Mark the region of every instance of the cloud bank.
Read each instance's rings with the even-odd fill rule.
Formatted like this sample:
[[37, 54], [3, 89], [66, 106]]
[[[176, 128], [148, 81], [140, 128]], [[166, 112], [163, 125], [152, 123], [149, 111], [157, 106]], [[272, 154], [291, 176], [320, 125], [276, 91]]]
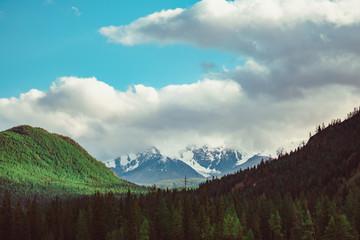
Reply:
[[249, 95], [255, 96], [261, 94], [276, 96], [284, 98], [302, 94], [304, 90], [332, 85], [346, 85], [359, 87], [360, 47], [358, 43], [360, 38], [360, 10], [357, 0], [247, 0], [202, 0], [189, 9], [164, 10], [139, 19], [127, 25], [103, 27], [99, 31], [111, 41], [125, 45], [133, 45], [147, 43], [170, 44], [187, 44], [203, 48], [210, 48], [237, 53], [247, 64], [215, 75], [215, 79], [231, 79], [238, 82]]
[[152, 146], [157, 146], [166, 153], [170, 154], [189, 144], [216, 146], [227, 146], [250, 152], [262, 150], [270, 152], [282, 146], [308, 138], [308, 131], [315, 129], [315, 123], [345, 115], [360, 98], [353, 89], [347, 86], [343, 87], [329, 88], [314, 92], [309, 91], [307, 97], [294, 99], [290, 101], [275, 101], [267, 97], [258, 98], [255, 102], [249, 98], [237, 82], [230, 80], [213, 80], [205, 79], [196, 83], [184, 85], [170, 85], [161, 89], [137, 85], [125, 92], [119, 91], [95, 78], [61, 77], [47, 91], [31, 90], [17, 98], [0, 98], [0, 128], [6, 129], [18, 124], [28, 124], [45, 128], [51, 131], [72, 136], [100, 160], [106, 160], [123, 154], [141, 151]]
[[292, 138], [297, 139], [306, 138], [303, 133], [310, 130], [310, 125], [342, 116], [353, 107], [359, 105], [359, 99], [356, 93], [360, 87], [359, 71], [360, 67], [360, 10], [357, 0], [238, 0], [231, 1], [220, 0], [203, 0], [188, 9], [163, 10], [136, 20], [128, 25], [103, 27], [98, 31], [107, 37], [109, 41], [126, 45], [134, 45], [148, 43], [155, 43], [160, 45], [173, 44], [185, 44], [203, 48], [208, 48], [235, 53], [245, 63], [232, 69], [224, 67], [222, 71], [208, 72], [206, 78], [218, 81], [237, 83], [241, 93], [241, 100], [225, 106], [224, 118], [238, 118], [230, 123], [223, 119], [223, 123], [234, 131], [230, 139], [229, 134], [226, 141], [261, 149], [268, 149], [285, 144]]
[[189, 9], [163, 10], [136, 20], [128, 25], [103, 27], [99, 31], [112, 42], [128, 45], [150, 43], [163, 44], [185, 44], [235, 53], [245, 63], [231, 69], [225, 67], [218, 72], [215, 64], [206, 62], [202, 64], [206, 76], [194, 84], [171, 85], [158, 89], [142, 85], [135, 85], [127, 91], [120, 91], [95, 78], [61, 77], [46, 91], [32, 90], [16, 98], [0, 99], [0, 127], [4, 129], [24, 123], [43, 127], [75, 138], [101, 161], [123, 154], [141, 151], [152, 146], [158, 147], [166, 153], [171, 153], [190, 144], [217, 146], [223, 145], [248, 152], [264, 151], [274, 153], [278, 147], [297, 147], [299, 141], [306, 140], [317, 124], [342, 117], [360, 103], [360, 81], [359, 77], [360, 61], [360, 10], [357, 0], [236, 0], [232, 1], [218, 0], [202, 0]]

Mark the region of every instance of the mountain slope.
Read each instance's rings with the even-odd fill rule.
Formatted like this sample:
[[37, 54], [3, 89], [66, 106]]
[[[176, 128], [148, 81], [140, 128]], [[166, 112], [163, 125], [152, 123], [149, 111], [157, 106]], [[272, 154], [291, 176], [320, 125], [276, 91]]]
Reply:
[[123, 165], [120, 164], [121, 158], [115, 160], [107, 163], [110, 167], [115, 165], [116, 166], [111, 168], [119, 177], [127, 180], [133, 182], [140, 184], [152, 184], [159, 181], [173, 179], [180, 179], [186, 176], [190, 178], [199, 178], [204, 177], [186, 164], [179, 160], [171, 159], [160, 154], [159, 150], [152, 148], [138, 155], [134, 160], [130, 160], [130, 156], [127, 156], [128, 160], [127, 164]]
[[89, 194], [93, 193], [97, 190], [103, 192], [107, 191], [120, 192], [125, 192], [129, 188], [135, 191], [141, 191], [140, 187], [136, 185], [117, 178], [104, 164], [98, 161], [91, 156], [78, 144], [70, 138], [55, 134], [51, 134], [45, 130], [28, 126], [19, 126], [0, 133], [0, 175], [1, 189], [4, 190], [8, 189], [19, 194], [30, 193], [38, 193], [50, 195], [75, 194]]
[[327, 127], [318, 127], [317, 134], [310, 138], [307, 144], [293, 152], [281, 156], [277, 159], [260, 164], [257, 168], [243, 171], [224, 177], [220, 180], [215, 180], [202, 185], [202, 188], [206, 188], [216, 196], [233, 192], [238, 192], [244, 196], [250, 196], [254, 197], [262, 194], [271, 195], [278, 194], [282, 195], [289, 193], [294, 197], [298, 196], [301, 192], [315, 196], [322, 194], [332, 197], [343, 187], [343, 183], [355, 181], [358, 177], [360, 172], [360, 114], [358, 110], [354, 110], [346, 121], [335, 120]]
[[215, 176], [222, 176], [226, 174], [233, 173], [238, 170], [257, 165], [263, 159], [267, 160], [269, 157], [246, 155], [234, 150], [220, 147], [218, 148], [210, 148], [206, 146], [198, 148], [194, 146], [190, 146], [173, 156], [166, 156], [160, 153], [158, 149], [154, 147], [136, 155], [127, 155], [104, 163], [110, 168], [120, 177], [139, 184], [153, 184], [159, 181], [189, 178], [205, 178]]
[[233, 173], [238, 170], [243, 169], [250, 167], [256, 166], [263, 159], [268, 161], [269, 157], [251, 154], [246, 154], [232, 149], [221, 147], [214, 148], [210, 148], [206, 146], [201, 147], [189, 146], [184, 150], [180, 151], [178, 156], [174, 157], [179, 159], [193, 168], [205, 177], [218, 176], [223, 176], [230, 173]]

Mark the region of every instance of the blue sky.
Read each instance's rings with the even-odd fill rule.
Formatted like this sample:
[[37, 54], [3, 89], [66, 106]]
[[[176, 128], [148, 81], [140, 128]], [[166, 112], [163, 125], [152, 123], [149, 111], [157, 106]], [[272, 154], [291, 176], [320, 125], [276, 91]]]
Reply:
[[189, 145], [216, 147], [228, 147], [251, 154], [261, 152], [274, 154], [279, 147], [288, 150], [296, 147], [309, 136], [320, 123], [343, 117], [360, 103], [360, 47], [360, 10], [358, 0], [212, 0], [190, 1], [180, 0], [136, 1], [84, 0], [48, 0], [36, 1], [0, 0], [0, 131], [22, 124], [27, 124], [72, 137], [100, 160], [107, 160], [125, 154], [141, 152], [153, 146], [170, 155]]
[[0, 4], [0, 79], [1, 83], [0, 97], [9, 97], [16, 96], [33, 88], [45, 90], [58, 78], [64, 76], [90, 77], [94, 76], [120, 90], [126, 90], [129, 86], [140, 83], [158, 88], [171, 84], [178, 84], [195, 82], [202, 78], [204, 71], [201, 67], [202, 62], [216, 63], [216, 67], [220, 69], [223, 65], [234, 66], [238, 60], [233, 54], [212, 49], [203, 49], [181, 44], [166, 46], [159, 44], [147, 44], [129, 47], [107, 42], [109, 41], [97, 31], [102, 27], [109, 25], [126, 25], [139, 18], [160, 10], [182, 7], [189, 7], [196, 2], [187, 0], [133, 1], [114, 1], [108, 0], [36, 1], [2, 0]]

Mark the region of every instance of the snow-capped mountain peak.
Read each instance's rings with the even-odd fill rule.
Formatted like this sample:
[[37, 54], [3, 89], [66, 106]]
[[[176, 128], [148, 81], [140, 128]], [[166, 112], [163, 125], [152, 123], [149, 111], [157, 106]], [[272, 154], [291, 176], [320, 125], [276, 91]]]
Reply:
[[[156, 178], [147, 175], [150, 173], [157, 176], [156, 179], [174, 179], [175, 176], [179, 176], [179, 178], [203, 177], [220, 176], [237, 171], [242, 168], [251, 167], [259, 163], [262, 158], [269, 158], [256, 155], [245, 153], [224, 147], [219, 147], [213, 148], [206, 146], [198, 147], [191, 145], [171, 156], [163, 155], [157, 148], [153, 147], [141, 153], [134, 155], [130, 155], [122, 156], [116, 159], [108, 161], [105, 164], [115, 172], [118, 176], [137, 183], [154, 183], [149, 181]], [[146, 172], [145, 176], [142, 172]]]

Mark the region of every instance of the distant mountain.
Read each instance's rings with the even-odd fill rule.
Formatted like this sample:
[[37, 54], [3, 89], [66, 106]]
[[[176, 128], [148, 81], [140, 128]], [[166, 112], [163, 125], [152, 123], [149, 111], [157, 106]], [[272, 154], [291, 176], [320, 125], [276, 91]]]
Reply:
[[180, 151], [178, 155], [174, 157], [179, 159], [193, 168], [199, 173], [205, 177], [218, 176], [222, 176], [226, 174], [233, 173], [238, 170], [247, 168], [248, 167], [252, 167], [260, 163], [262, 159], [266, 160], [270, 157], [262, 156], [255, 154], [242, 153], [232, 149], [222, 147], [212, 148], [205, 146], [199, 148], [195, 146], [189, 146], [184, 150]]
[[107, 162], [106, 165], [112, 169], [119, 177], [127, 180], [133, 182], [140, 184], [151, 184], [163, 180], [184, 178], [184, 176], [191, 178], [199, 178], [204, 177], [189, 166], [183, 162], [177, 159], [174, 159], [161, 155], [158, 149], [153, 148], [139, 154], [133, 159], [131, 159], [131, 156], [126, 156], [122, 158], [118, 158], [112, 161]]
[[168, 156], [162, 155], [158, 149], [154, 147], [142, 153], [134, 155], [129, 155], [123, 156], [105, 163], [110, 168], [121, 178], [140, 184], [152, 184], [164, 180], [182, 179], [186, 176], [188, 178], [203, 178], [215, 176], [222, 176], [226, 174], [235, 172], [235, 171], [256, 165], [260, 163], [262, 159], [268, 159], [268, 157], [244, 154], [234, 150], [225, 148], [210, 148], [205, 146], [200, 148], [194, 146], [190, 146], [173, 156]]
[[41, 128], [34, 128], [30, 126], [19, 126], [0, 133], [0, 193], [4, 190], [9, 190], [18, 195], [31, 194], [57, 195], [80, 194], [91, 194], [97, 191], [103, 192], [112, 191], [116, 193], [125, 192], [129, 189], [135, 191], [145, 191], [136, 185], [120, 179], [102, 163], [98, 161], [87, 153], [80, 145], [70, 138], [56, 134], [52, 134]]

